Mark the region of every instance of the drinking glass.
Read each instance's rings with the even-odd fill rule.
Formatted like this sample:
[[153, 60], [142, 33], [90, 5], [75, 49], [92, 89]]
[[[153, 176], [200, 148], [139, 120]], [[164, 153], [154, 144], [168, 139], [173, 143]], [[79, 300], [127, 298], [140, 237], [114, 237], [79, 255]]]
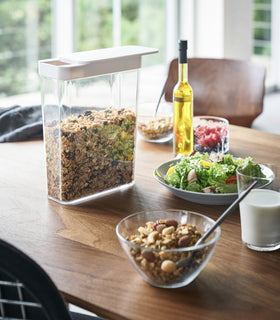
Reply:
[[269, 165], [260, 165], [266, 177], [262, 178], [256, 177], [253, 173], [245, 174], [241, 173], [237, 168], [237, 173], [238, 193], [240, 194], [252, 183], [257, 180], [258, 182], [254, 188], [250, 192], [239, 204], [240, 211], [241, 231], [242, 241], [248, 248], [259, 251], [272, 251], [280, 248], [280, 189], [279, 174], [280, 168], [275, 165]]

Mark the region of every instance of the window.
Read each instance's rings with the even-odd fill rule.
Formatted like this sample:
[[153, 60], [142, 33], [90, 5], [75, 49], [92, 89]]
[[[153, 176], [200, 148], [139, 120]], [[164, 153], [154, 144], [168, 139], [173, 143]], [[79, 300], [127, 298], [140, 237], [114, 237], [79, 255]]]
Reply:
[[163, 63], [165, 58], [164, 54], [165, 50], [165, 23], [166, 19], [165, 12], [165, 1], [161, 0], [105, 0], [101, 1], [83, 0], [77, 0], [75, 4], [76, 10], [76, 26], [75, 30], [76, 36], [75, 50], [78, 51], [90, 50], [105, 47], [124, 45], [141, 45], [159, 48], [160, 52], [151, 59], [151, 63]]
[[109, 0], [96, 1], [86, 0], [77, 0], [75, 4], [76, 13], [75, 20], [75, 42], [74, 46], [76, 51], [83, 51], [109, 47], [113, 47], [113, 1]]
[[159, 54], [152, 56], [143, 62], [147, 65], [162, 64], [166, 58], [165, 53], [166, 23], [168, 15], [166, 13], [166, 4], [169, 0], [69, 0], [65, 1], [55, 0], [0, 0], [0, 94], [0, 98], [26, 93], [38, 91], [40, 84], [37, 69], [38, 60], [59, 56], [72, 51], [82, 51], [122, 45], [141, 45], [160, 48]]
[[266, 76], [266, 86], [270, 89], [279, 89], [280, 85], [280, 64], [279, 60], [280, 52], [279, 38], [280, 34], [280, 22], [279, 16], [280, 4], [279, 0], [254, 0], [253, 5], [253, 55], [252, 60], [265, 66], [267, 71]]
[[9, 96], [38, 90], [37, 61], [51, 55], [51, 10], [50, 1], [46, 0], [28, 0], [24, 1], [18, 0], [1, 0], [0, 3], [0, 91], [0, 97]]
[[[39, 79], [37, 71], [37, 60], [59, 56], [72, 51], [80, 51], [122, 45], [141, 45], [159, 48], [159, 54], [144, 57], [144, 66], [161, 65], [161, 74], [163, 78], [167, 75], [165, 67], [177, 54], [177, 42], [179, 34], [191, 42], [189, 54], [197, 55], [201, 46], [208, 48], [205, 55], [211, 55], [210, 49], [217, 46], [206, 46], [206, 41], [209, 37], [209, 28], [204, 27], [205, 20], [198, 21], [197, 17], [202, 10], [207, 11], [211, 6], [205, 6], [207, 2], [191, 0], [57, 0], [0, 0], [0, 98], [32, 92], [39, 91]], [[267, 70], [267, 85], [280, 85], [280, 21], [279, 17], [280, 7], [280, 0], [253, 0], [253, 60], [266, 66]], [[224, 10], [223, 1], [215, 1], [216, 9]], [[224, 45], [221, 30], [220, 41], [221, 46], [220, 51], [224, 53]], [[151, 82], [155, 83], [155, 78], [150, 71]], [[229, 0], [225, 3], [235, 3], [237, 0]], [[230, 46], [229, 51], [235, 49]], [[229, 56], [233, 53], [228, 51]]]
[[254, 16], [253, 33], [254, 31], [253, 51], [255, 55], [267, 56], [270, 57], [271, 55], [271, 0], [254, 0]]

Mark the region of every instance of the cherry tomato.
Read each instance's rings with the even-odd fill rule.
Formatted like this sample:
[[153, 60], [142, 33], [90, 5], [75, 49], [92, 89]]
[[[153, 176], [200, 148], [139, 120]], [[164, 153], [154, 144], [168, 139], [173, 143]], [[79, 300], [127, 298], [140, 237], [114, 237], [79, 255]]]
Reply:
[[237, 182], [237, 178], [235, 173], [234, 175], [230, 176], [227, 180], [226, 178], [226, 184], [233, 183], [233, 182]]

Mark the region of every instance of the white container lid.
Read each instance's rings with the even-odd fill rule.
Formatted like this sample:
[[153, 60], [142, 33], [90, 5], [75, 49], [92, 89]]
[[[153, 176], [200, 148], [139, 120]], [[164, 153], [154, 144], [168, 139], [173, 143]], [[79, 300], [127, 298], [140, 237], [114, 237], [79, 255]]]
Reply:
[[141, 56], [159, 52], [158, 49], [139, 46], [123, 46], [121, 47], [108, 48], [74, 53], [61, 57], [53, 59], [41, 60], [39, 62], [39, 74], [44, 77], [60, 80], [69, 80], [83, 78], [129, 70], [141, 68]]

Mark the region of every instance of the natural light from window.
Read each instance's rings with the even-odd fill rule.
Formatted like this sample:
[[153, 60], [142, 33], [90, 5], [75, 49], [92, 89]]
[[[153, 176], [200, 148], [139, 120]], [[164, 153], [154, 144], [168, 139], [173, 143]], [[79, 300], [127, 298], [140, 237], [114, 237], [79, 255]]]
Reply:
[[[37, 92], [35, 103], [39, 103], [40, 80], [38, 76], [37, 65], [38, 60], [59, 56], [74, 51], [81, 51], [121, 45], [140, 45], [158, 48], [160, 52], [144, 59], [144, 67], [151, 68], [149, 81], [154, 84], [160, 78], [156, 91], [160, 90], [165, 77], [168, 64], [177, 54], [177, 40], [181, 35], [189, 37], [191, 45], [189, 52], [195, 56], [207, 55], [207, 51], [201, 51], [203, 39], [209, 38], [209, 30], [203, 18], [211, 8], [204, 0], [105, 0], [67, 0], [63, 1], [53, 0], [0, 0], [0, 96], [1, 106], [12, 100], [14, 96]], [[279, 8], [279, 0], [252, 0], [253, 32], [253, 42], [252, 59], [267, 66], [271, 85], [280, 82], [279, 76], [280, 72], [270, 72], [270, 70], [279, 70], [279, 59], [274, 58], [279, 54], [279, 41], [275, 40], [279, 34], [279, 12], [278, 17], [275, 8]], [[223, 0], [213, 0], [216, 8], [220, 8], [219, 17], [223, 15]], [[17, 105], [24, 103], [23, 98], [16, 100]], [[220, 31], [224, 24], [219, 23], [218, 27]], [[159, 69], [152, 69], [157, 65]], [[220, 32], [219, 38], [224, 34]], [[221, 39], [220, 44], [225, 44]]]

